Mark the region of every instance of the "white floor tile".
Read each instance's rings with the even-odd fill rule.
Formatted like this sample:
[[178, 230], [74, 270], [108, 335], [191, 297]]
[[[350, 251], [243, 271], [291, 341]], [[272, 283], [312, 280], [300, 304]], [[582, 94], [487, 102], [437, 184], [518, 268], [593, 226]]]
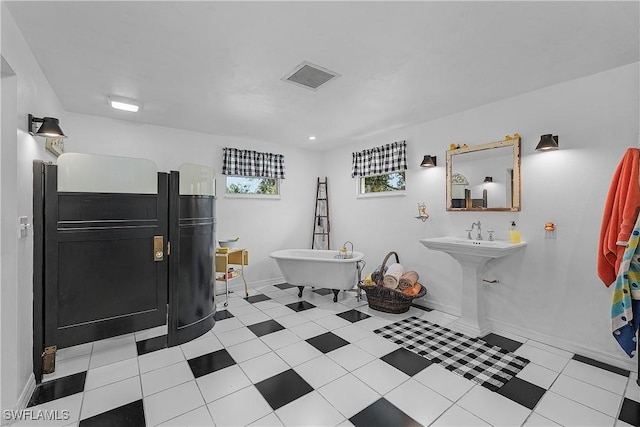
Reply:
[[[294, 311], [288, 307], [287, 307], [283, 305], [281, 306], [265, 310], [264, 314], [274, 319], [278, 319], [282, 317], [288, 316], [296, 312]], [[291, 301], [283, 303], [286, 304], [291, 302], [293, 301]], [[277, 300], [282, 304], [281, 300]]]
[[352, 324], [351, 322], [342, 318], [338, 316], [328, 316], [326, 317], [320, 318], [315, 321], [317, 324], [330, 331], [343, 327], [348, 326]]
[[376, 401], [380, 398], [380, 394], [375, 391], [353, 375], [347, 374], [333, 381], [318, 389], [319, 393], [346, 418], [350, 418], [364, 409]]
[[452, 323], [459, 319], [459, 317], [451, 314], [445, 313], [441, 311], [434, 310], [430, 312], [423, 311], [418, 317], [422, 319], [427, 320], [431, 322], [441, 326], [446, 327]]
[[93, 342], [89, 342], [91, 343], [87, 343], [65, 348], [59, 349], [56, 353], [56, 362], [58, 362], [67, 359], [73, 358], [91, 353], [93, 348]]
[[514, 353], [525, 358], [530, 360], [530, 361], [547, 368], [556, 372], [561, 372], [568, 363], [570, 358], [553, 353], [525, 343], [517, 349]]
[[243, 426], [256, 421], [272, 413], [272, 409], [257, 389], [253, 385], [245, 388], [212, 402], [208, 406], [210, 412], [216, 425], [221, 426], [228, 426], [239, 425]]
[[215, 330], [214, 326], [214, 332], [220, 341], [225, 347], [229, 347], [242, 342], [257, 338], [255, 337], [257, 336], [246, 327], [239, 328], [229, 331], [221, 333]]
[[245, 305], [233, 307], [228, 307], [228, 311], [238, 318], [242, 316], [246, 316], [246, 315], [262, 313], [259, 309], [250, 304], [249, 305]]
[[261, 301], [253, 304], [254, 307], [263, 311], [265, 311], [269, 309], [276, 308], [281, 306], [281, 304], [276, 301], [270, 300], [264, 300], [266, 301]]
[[296, 312], [291, 312], [293, 313], [285, 316], [278, 317], [277, 321], [286, 328], [291, 328], [295, 326], [300, 325], [304, 323], [310, 322], [310, 320], [300, 314]]
[[133, 333], [131, 333], [101, 340], [94, 342], [93, 347], [93, 352], [98, 352], [110, 347], [119, 347], [128, 344], [135, 343], [135, 338]]
[[[296, 293], [296, 295], [292, 295], [286, 292], [285, 291], [285, 296], [275, 298], [276, 301], [283, 305], [292, 304], [290, 303], [298, 302], [299, 300]], [[269, 309], [264, 312], [271, 310]]]
[[623, 395], [629, 378], [576, 360], [570, 360], [566, 367], [562, 372], [562, 374], [575, 378], [582, 381], [599, 387], [619, 395]]
[[98, 350], [95, 346], [99, 343], [94, 343], [94, 348], [90, 360], [89, 369], [92, 369], [128, 359], [137, 357], [137, 348], [135, 343], [133, 340], [133, 335], [131, 335], [131, 341], [121, 345], [111, 346], [102, 346]]
[[267, 353], [272, 350], [261, 340], [256, 338], [230, 347], [226, 349], [232, 357], [236, 363], [240, 363], [253, 358]]
[[490, 391], [484, 387], [478, 385], [473, 387], [470, 391], [457, 401], [457, 405], [463, 408], [494, 426], [513, 426], [523, 424], [531, 412], [528, 408], [524, 407], [497, 393]]
[[167, 325], [164, 325], [152, 328], [141, 331], [135, 332], [135, 338], [136, 342], [160, 336], [167, 335], [168, 331]]
[[282, 423], [275, 413], [274, 411], [268, 415], [258, 420], [254, 423], [249, 424], [249, 426], [262, 427], [282, 427], [283, 425]]
[[[29, 413], [24, 413], [23, 418], [10, 425], [16, 427], [31, 426], [64, 426], [76, 422], [80, 419], [81, 408], [83, 399], [83, 393], [79, 393], [38, 405], [26, 409], [32, 411], [33, 416], [26, 415]], [[56, 413], [59, 420], [47, 420], [37, 419], [37, 416], [40, 411], [47, 411], [51, 413]], [[2, 423], [9, 421], [5, 419], [3, 414]]]
[[412, 418], [423, 425], [428, 425], [433, 422], [453, 404], [452, 402], [413, 379], [410, 379], [391, 391], [385, 395], [386, 399]]
[[73, 358], [56, 361], [55, 371], [50, 374], [44, 374], [42, 380], [44, 382], [50, 381], [59, 378], [88, 370], [90, 359], [90, 354], [85, 354]]
[[264, 335], [260, 338], [263, 342], [273, 350], [279, 349], [295, 343], [301, 341], [301, 338], [286, 328], [275, 332]]
[[194, 380], [194, 377], [187, 361], [182, 361], [166, 367], [154, 370], [141, 375], [141, 379], [143, 394], [144, 396], [148, 396], [175, 386]]
[[93, 416], [138, 400], [142, 398], [142, 394], [139, 377], [134, 377], [122, 381], [101, 387], [84, 393], [82, 406], [81, 419], [89, 418]]
[[559, 373], [550, 369], [544, 367], [532, 362], [530, 362], [515, 376], [523, 380], [524, 380], [548, 390], [559, 375]]
[[353, 371], [353, 374], [360, 379], [366, 384], [382, 395], [387, 393], [409, 379], [409, 376], [383, 361], [379, 359], [375, 359], [375, 360]]
[[86, 377], [84, 390], [87, 391], [110, 384], [121, 381], [125, 379], [138, 376], [139, 372], [138, 361], [136, 357], [122, 361], [89, 370]]
[[170, 427], [201, 426], [213, 426], [214, 424], [209, 411], [206, 406], [202, 406], [170, 420], [160, 423], [159, 426]]
[[160, 392], [144, 398], [144, 405], [145, 417], [147, 426], [155, 426], [201, 407], [205, 403], [195, 382], [191, 381]]
[[235, 316], [246, 326], [252, 325], [266, 321], [271, 320], [269, 316], [263, 312], [257, 311], [258, 312], [247, 314]]
[[587, 407], [548, 390], [535, 408], [536, 413], [557, 423], [564, 426], [597, 426], [601, 427], [614, 425], [615, 419], [593, 409]]
[[214, 324], [213, 331], [216, 336], [217, 335], [236, 329], [246, 326], [236, 318], [233, 317], [225, 319], [216, 321], [215, 326]]
[[474, 426], [480, 427], [481, 426], [491, 426], [491, 425], [457, 405], [453, 405], [442, 414], [431, 426], [434, 427], [451, 427]]
[[638, 373], [632, 373], [628, 382], [627, 387], [625, 393], [625, 397], [640, 403], [640, 387], [637, 383]]
[[535, 347], [560, 356], [564, 358], [570, 359], [573, 357], [573, 353], [567, 351], [535, 340], [526, 340], [525, 344]]
[[[381, 328], [401, 319], [391, 320], [382, 318], [375, 316], [359, 321], [358, 326], [369, 331], [373, 331], [373, 330]], [[370, 314], [372, 313], [367, 313]]]
[[348, 371], [352, 371], [367, 364], [375, 359], [375, 357], [366, 351], [353, 344], [349, 344], [327, 353], [327, 356], [333, 360]]
[[324, 317], [334, 314], [333, 312], [316, 307], [311, 309], [305, 310], [300, 312], [301, 315], [313, 321], [321, 318]]
[[254, 383], [256, 383], [285, 371], [291, 367], [274, 352], [270, 352], [241, 363], [239, 365], [248, 378]]
[[219, 370], [203, 376], [196, 379], [197, 384], [205, 401], [209, 403], [243, 388], [251, 385], [251, 382], [237, 364], [229, 367]]
[[355, 342], [354, 344], [359, 347], [363, 349], [371, 354], [376, 357], [381, 357], [393, 351], [397, 350], [400, 346], [388, 340], [377, 335], [371, 335], [371, 336], [362, 340]]
[[313, 391], [276, 410], [276, 414], [285, 426], [332, 426], [336, 425], [344, 420], [343, 415], [325, 400], [317, 391]]
[[337, 335], [346, 340], [352, 343], [375, 335], [374, 333], [366, 329], [361, 328], [357, 326], [359, 322], [357, 322], [347, 326], [333, 330], [332, 332]]
[[142, 374], [174, 364], [185, 360], [182, 352], [180, 348], [176, 346], [155, 351], [138, 357], [140, 372]]
[[450, 400], [454, 402], [459, 399], [472, 388], [476, 384], [471, 381], [444, 368], [439, 365], [434, 363], [429, 366], [414, 376], [413, 378], [433, 390]]
[[563, 374], [561, 374], [549, 390], [558, 394], [615, 418], [617, 416], [621, 400], [621, 396], [611, 392], [576, 379]]
[[300, 341], [290, 345], [276, 350], [276, 352], [289, 366], [294, 367], [324, 354], [305, 341]]
[[294, 370], [315, 389], [317, 389], [326, 384], [338, 378], [347, 374], [347, 371], [325, 355], [323, 355], [295, 367]]
[[224, 348], [223, 344], [219, 340], [215, 335], [211, 334], [201, 338], [196, 339], [181, 345], [180, 347], [184, 355], [185, 359], [189, 360], [199, 356], [217, 351]]
[[288, 329], [299, 337], [304, 340], [326, 333], [328, 330], [317, 323], [313, 321], [309, 322], [299, 325]]
[[527, 427], [549, 427], [558, 426], [560, 425], [534, 412], [528, 418], [523, 425]]

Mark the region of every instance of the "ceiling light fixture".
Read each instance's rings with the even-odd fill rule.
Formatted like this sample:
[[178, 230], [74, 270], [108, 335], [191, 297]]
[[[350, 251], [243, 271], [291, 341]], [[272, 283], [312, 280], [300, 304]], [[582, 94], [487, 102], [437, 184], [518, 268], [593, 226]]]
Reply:
[[546, 134], [541, 136], [540, 142], [538, 144], [535, 149], [537, 151], [545, 151], [558, 150], [558, 139], [559, 141], [558, 135], [554, 136], [551, 134]]
[[[31, 114], [28, 114], [28, 130], [31, 135], [44, 137], [55, 138], [66, 138], [62, 130], [59, 125], [59, 121], [57, 118], [49, 117], [39, 118], [35, 117]], [[38, 122], [40, 125], [38, 126]]]
[[486, 176], [484, 180], [484, 183], [491, 183], [493, 182], [493, 178], [490, 176]]
[[316, 138], [315, 136], [314, 136], [309, 136], [308, 139], [312, 141], [317, 139]]
[[422, 167], [433, 167], [437, 166], [437, 156], [435, 156], [425, 155], [420, 165]]
[[107, 98], [110, 106], [115, 109], [131, 112], [138, 112], [140, 108], [141, 104], [139, 102], [132, 99], [125, 98], [114, 96], [108, 96]]

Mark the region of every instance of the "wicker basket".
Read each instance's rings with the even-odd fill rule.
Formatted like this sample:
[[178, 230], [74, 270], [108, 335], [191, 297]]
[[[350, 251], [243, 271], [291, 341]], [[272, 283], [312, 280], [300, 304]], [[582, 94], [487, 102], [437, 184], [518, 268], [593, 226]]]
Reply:
[[423, 285], [418, 295], [409, 295], [403, 292], [393, 289], [388, 288], [383, 286], [384, 271], [386, 270], [386, 263], [391, 255], [395, 255], [396, 260], [399, 264], [399, 258], [396, 252], [391, 251], [387, 254], [383, 261], [380, 269], [381, 273], [375, 285], [368, 285], [358, 284], [359, 288], [366, 292], [369, 305], [372, 309], [384, 312], [397, 314], [407, 312], [412, 304], [413, 299], [423, 297], [426, 293], [426, 289]]

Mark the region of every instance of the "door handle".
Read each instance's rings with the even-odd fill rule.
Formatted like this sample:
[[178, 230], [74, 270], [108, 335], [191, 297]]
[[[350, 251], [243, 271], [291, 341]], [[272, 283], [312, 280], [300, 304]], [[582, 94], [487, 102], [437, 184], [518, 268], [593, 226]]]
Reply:
[[163, 261], [164, 253], [163, 236], [154, 236], [153, 241], [153, 259], [156, 263], [157, 262]]

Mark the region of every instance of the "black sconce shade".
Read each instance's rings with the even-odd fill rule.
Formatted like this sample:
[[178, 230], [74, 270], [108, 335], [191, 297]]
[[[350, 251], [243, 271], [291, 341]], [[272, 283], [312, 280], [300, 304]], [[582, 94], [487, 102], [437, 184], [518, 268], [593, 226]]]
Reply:
[[538, 144], [535, 150], [538, 151], [543, 151], [558, 150], [558, 136], [554, 136], [551, 134], [546, 134], [541, 136], [540, 142]]
[[[59, 119], [51, 117], [37, 118], [30, 114], [28, 116], [28, 127], [29, 133], [36, 136], [60, 138], [66, 138], [62, 130], [59, 125]], [[35, 131], [36, 123], [41, 123], [41, 125]]]
[[493, 182], [493, 178], [491, 176], [487, 176], [486, 178], [485, 176], [484, 183], [491, 183]]
[[420, 165], [422, 167], [432, 167], [437, 166], [437, 156], [435, 156], [425, 155]]

